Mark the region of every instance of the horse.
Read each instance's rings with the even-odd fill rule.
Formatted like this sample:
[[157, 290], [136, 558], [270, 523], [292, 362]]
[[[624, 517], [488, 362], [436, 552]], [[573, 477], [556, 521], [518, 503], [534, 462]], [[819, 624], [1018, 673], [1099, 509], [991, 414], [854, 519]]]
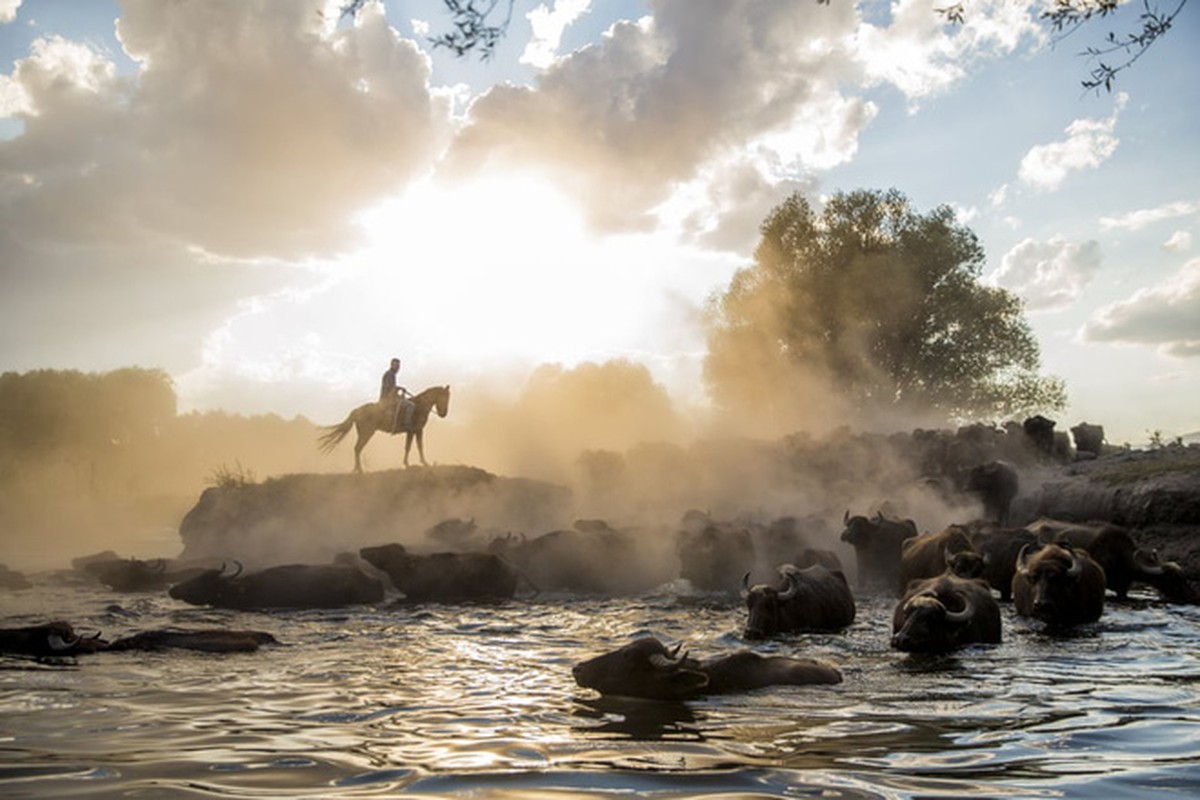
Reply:
[[360, 455], [363, 448], [377, 431], [393, 434], [403, 432], [407, 434], [404, 452], [404, 465], [408, 467], [410, 450], [415, 437], [422, 465], [428, 466], [423, 451], [423, 431], [432, 410], [436, 410], [438, 416], [443, 418], [447, 415], [450, 395], [450, 385], [429, 387], [413, 397], [414, 408], [410, 425], [405, 429], [392, 429], [397, 416], [394, 405], [386, 402], [370, 402], [355, 408], [342, 423], [321, 427], [324, 432], [319, 438], [319, 449], [325, 453], [330, 453], [353, 428], [357, 428], [357, 439], [354, 450], [356, 474], [362, 472]]

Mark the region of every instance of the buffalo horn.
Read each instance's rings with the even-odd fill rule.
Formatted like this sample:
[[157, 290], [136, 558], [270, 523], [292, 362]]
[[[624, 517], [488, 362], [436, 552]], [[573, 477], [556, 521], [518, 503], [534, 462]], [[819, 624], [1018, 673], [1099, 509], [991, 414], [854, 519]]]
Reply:
[[1077, 580], [1080, 576], [1082, 572], [1082, 559], [1072, 550], [1068, 549], [1071, 559], [1071, 565], [1068, 569], [1067, 573], [1067, 577], [1072, 580]]
[[785, 572], [781, 571], [781, 574], [785, 579], [788, 585], [786, 589], [778, 594], [778, 599], [781, 603], [789, 601], [796, 596], [798, 589], [794, 574], [790, 572]]
[[1028, 577], [1029, 573], [1027, 567], [1027, 563], [1033, 543], [1026, 543], [1021, 549], [1018, 554], [1016, 563], [1017, 571], [1022, 575]]
[[973, 603], [969, 595], [963, 595], [963, 608], [959, 611], [952, 611], [947, 608], [945, 612], [945, 618], [947, 622], [955, 624], [962, 624], [968, 622], [974, 615]]
[[79, 639], [77, 634], [68, 639], [65, 639], [57, 633], [51, 633], [47, 635], [47, 644], [50, 650], [58, 652], [67, 651], [78, 645]]
[[165, 559], [159, 558], [152, 560], [149, 564], [151, 569], [156, 572], [165, 572], [166, 563]]
[[1144, 574], [1151, 575], [1160, 575], [1164, 573], [1164, 568], [1156, 550], [1151, 551], [1148, 555], [1145, 550], [1139, 548], [1134, 551], [1133, 557], [1135, 563]]
[[232, 579], [237, 577], [241, 574], [243, 570], [243, 566], [241, 562], [235, 559], [233, 562], [236, 566], [236, 571], [232, 573], [229, 577]]
[[847, 509], [844, 514], [843, 520], [843, 524], [846, 525], [848, 524], [850, 519], [849, 510]]
[[741, 596], [744, 600], [749, 595], [750, 583], [749, 585], [750, 572], [746, 572], [743, 577], [741, 583]]

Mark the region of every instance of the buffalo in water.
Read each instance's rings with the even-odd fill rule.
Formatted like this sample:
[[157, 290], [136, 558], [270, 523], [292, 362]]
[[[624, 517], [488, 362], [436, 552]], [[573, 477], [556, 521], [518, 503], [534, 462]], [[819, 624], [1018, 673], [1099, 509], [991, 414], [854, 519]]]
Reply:
[[209, 569], [190, 579], [172, 586], [169, 591], [170, 597], [192, 604], [239, 610], [269, 608], [330, 608], [378, 602], [385, 596], [382, 583], [353, 566], [333, 565], [281, 565], [242, 575], [242, 566], [235, 561], [236, 570], [226, 574], [226, 564], [219, 569]]
[[1023, 547], [1018, 557], [1012, 588], [1015, 609], [1019, 615], [1038, 619], [1050, 625], [1066, 627], [1097, 621], [1103, 613], [1105, 594], [1105, 574], [1101, 566], [1083, 550], [1078, 550], [1067, 544], [1046, 544], [1035, 550], [1034, 544]]
[[842, 519], [845, 527], [840, 539], [854, 547], [858, 571], [857, 584], [860, 589], [871, 583], [882, 583], [890, 587], [897, 587], [899, 580], [899, 571], [903, 541], [919, 535], [915, 524], [912, 520], [898, 520], [885, 517], [882, 513], [878, 513], [872, 518], [861, 516], [850, 516], [848, 510]]
[[1144, 583], [1156, 589], [1163, 598], [1171, 603], [1192, 604], [1200, 602], [1200, 598], [1177, 563], [1161, 561], [1156, 552], [1137, 547], [1130, 532], [1122, 527], [1102, 522], [1080, 523], [1063, 522], [1042, 518], [1026, 527], [1041, 540], [1046, 542], [1065, 543], [1086, 551], [1104, 570], [1107, 588], [1115, 593], [1118, 599], [1125, 599], [1132, 583]]
[[978, 577], [983, 572], [983, 559], [974, 550], [966, 529], [960, 526], [953, 525], [940, 532], [924, 534], [902, 541], [899, 588], [902, 594], [912, 581], [935, 577], [950, 568], [961, 577]]
[[48, 623], [18, 628], [0, 629], [0, 653], [38, 657], [64, 657], [97, 652], [105, 647], [106, 643], [100, 640], [99, 633], [91, 637], [80, 637], [69, 623], [62, 621], [53, 621]]
[[736, 524], [716, 524], [699, 512], [688, 512], [684, 520], [685, 527], [676, 533], [676, 550], [680, 563], [680, 575], [698, 589], [731, 592], [737, 589], [740, 576], [755, 565], [755, 550], [749, 527]]
[[896, 649], [912, 652], [945, 652], [976, 643], [999, 643], [1001, 639], [1001, 618], [999, 606], [987, 582], [981, 579], [963, 578], [948, 573], [913, 582], [893, 610], [891, 645]]
[[82, 571], [93, 576], [110, 589], [117, 592], [126, 593], [158, 591], [202, 573], [205, 569], [195, 567], [171, 570], [167, 570], [167, 561], [163, 559], [142, 560], [135, 558], [108, 558], [88, 561], [82, 567]]
[[437, 553], [425, 555], [409, 553], [400, 543], [360, 548], [359, 554], [365, 561], [388, 575], [394, 585], [409, 601], [418, 602], [493, 601], [513, 598], [520, 575], [511, 565], [493, 553]]
[[251, 652], [266, 644], [279, 644], [274, 636], [265, 632], [249, 630], [205, 629], [159, 629], [141, 632], [109, 642], [102, 640], [99, 633], [89, 637], [81, 637], [68, 622], [54, 621], [22, 628], [0, 629], [0, 653], [38, 657], [63, 657], [105, 652], [144, 651], [174, 648], [210, 652]]
[[817, 564], [802, 570], [789, 563], [779, 566], [780, 586], [759, 585], [749, 586], [749, 572], [743, 578], [743, 595], [749, 613], [744, 635], [748, 638], [766, 637], [781, 633], [801, 631], [831, 631], [844, 629], [853, 623], [856, 611], [855, 602], [844, 574]]
[[981, 574], [1006, 602], [1012, 600], [1012, 587], [1018, 556], [1025, 545], [1038, 542], [1034, 534], [1023, 528], [1006, 528], [984, 521], [980, 521], [969, 526], [971, 540], [974, 550], [982, 556], [983, 570]]
[[754, 690], [775, 685], [839, 684], [843, 678], [836, 668], [815, 660], [777, 656], [765, 657], [750, 651], [743, 651], [702, 661], [692, 658], [678, 646], [670, 650], [655, 637], [642, 637], [619, 649], [581, 662], [571, 669], [577, 685], [603, 694], [673, 701], [687, 700], [708, 694], [720, 694]]

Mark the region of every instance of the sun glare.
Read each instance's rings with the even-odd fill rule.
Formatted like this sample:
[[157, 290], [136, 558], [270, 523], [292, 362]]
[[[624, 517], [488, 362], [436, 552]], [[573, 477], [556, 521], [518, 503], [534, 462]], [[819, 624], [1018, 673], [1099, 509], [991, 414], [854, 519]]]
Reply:
[[648, 236], [598, 236], [587, 229], [573, 200], [535, 177], [505, 176], [449, 187], [426, 183], [362, 216], [370, 244], [361, 261], [382, 301], [395, 307], [406, 331], [436, 332], [433, 337], [421, 337], [437, 358], [486, 367], [512, 364], [565, 363], [632, 355], [674, 333], [661, 328], [678, 325], [679, 305], [700, 301], [706, 289], [686, 285], [707, 278], [699, 272], [682, 280], [669, 255]]

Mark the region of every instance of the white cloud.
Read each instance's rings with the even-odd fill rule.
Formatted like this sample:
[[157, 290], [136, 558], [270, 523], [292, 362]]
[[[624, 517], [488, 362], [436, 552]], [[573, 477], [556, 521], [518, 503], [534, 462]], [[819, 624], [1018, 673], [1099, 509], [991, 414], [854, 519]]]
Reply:
[[7, 24], [13, 22], [22, 3], [22, 0], [0, 0], [0, 24]]
[[651, 2], [652, 17], [615, 24], [598, 43], [564, 56], [542, 73], [535, 87], [497, 86], [473, 104], [470, 123], [451, 150], [450, 169], [468, 172], [489, 161], [538, 169], [590, 204], [590, 221], [602, 230], [637, 229], [651, 225], [654, 209], [669, 199], [673, 191], [698, 177], [710, 163], [719, 163], [763, 149], [771, 150], [792, 176], [817, 164], [838, 163], [855, 150], [857, 135], [874, 115], [872, 104], [842, 94], [839, 85], [856, 74], [852, 37], [857, 21], [852, 6], [746, 0], [701, 4], [679, 0]]
[[1022, 241], [1003, 256], [1001, 265], [992, 278], [997, 284], [1013, 291], [1024, 298], [1029, 310], [1052, 310], [1064, 308], [1076, 300], [1095, 276], [1100, 267], [1101, 257], [1099, 245], [1094, 240], [1078, 244], [1066, 241], [1063, 237], [1055, 237], [1042, 243], [1029, 238]]
[[1101, 227], [1105, 229], [1117, 229], [1137, 231], [1162, 221], [1193, 215], [1200, 212], [1200, 202], [1175, 201], [1150, 209], [1140, 209], [1115, 217], [1103, 217], [1100, 221]]
[[1056, 190], [1070, 173], [1084, 169], [1097, 167], [1114, 154], [1119, 141], [1113, 134], [1119, 114], [1129, 100], [1125, 93], [1118, 93], [1113, 114], [1106, 119], [1081, 119], [1071, 122], [1066, 129], [1067, 138], [1061, 141], [1035, 146], [1029, 150], [1022, 160], [1018, 172], [1019, 178], [1025, 183], [1044, 190]]
[[1040, 40], [1044, 34], [1024, 3], [1013, 3], [1008, 0], [983, 0], [971, 3], [962, 25], [947, 25], [937, 10], [947, 4], [938, 0], [898, 0], [892, 3], [890, 23], [885, 27], [864, 23], [857, 34], [858, 56], [870, 81], [893, 84], [912, 101], [942, 92], [965, 76], [967, 64], [976, 57], [1010, 53], [1026, 38]]
[[429, 165], [448, 135], [449, 101], [430, 95], [428, 57], [386, 24], [380, 5], [368, 4], [351, 27], [329, 25], [326, 0], [271, 4], [184, 4], [131, 0], [124, 2], [116, 33], [127, 54], [141, 67], [133, 77], [118, 76], [113, 64], [88, 46], [55, 38], [38, 40], [28, 57], [16, 63], [11, 79], [25, 96], [24, 133], [0, 144], [0, 226], [23, 238], [89, 242], [156, 241], [234, 255], [299, 256], [342, 249], [353, 239], [350, 213], [397, 189]]
[[533, 33], [532, 39], [527, 45], [520, 58], [520, 63], [528, 64], [540, 69], [545, 69], [555, 62], [562, 36], [567, 27], [589, 10], [591, 0], [554, 0], [553, 9], [544, 4], [540, 4], [527, 14]]
[[1163, 244], [1163, 248], [1169, 252], [1185, 252], [1191, 249], [1193, 237], [1189, 231], [1180, 230], [1176, 230], [1168, 240]]
[[1168, 355], [1184, 358], [1200, 356], [1200, 259], [1194, 259], [1183, 266], [1178, 273], [1160, 284], [1139, 290], [1131, 298], [1103, 307], [1086, 323], [1082, 331], [1084, 341], [1160, 345], [1161, 351]]

